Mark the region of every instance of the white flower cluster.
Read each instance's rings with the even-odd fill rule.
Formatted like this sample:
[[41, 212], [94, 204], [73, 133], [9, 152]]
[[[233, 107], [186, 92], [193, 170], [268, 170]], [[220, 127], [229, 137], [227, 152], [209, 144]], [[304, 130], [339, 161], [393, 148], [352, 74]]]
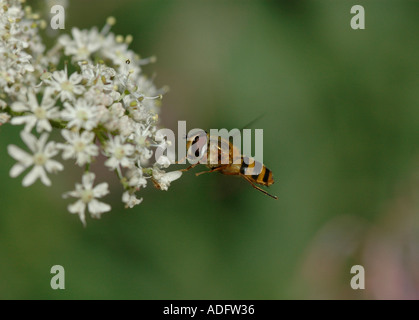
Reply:
[[[171, 164], [167, 157], [162, 157], [152, 162], [153, 149], [167, 143], [156, 133], [161, 97], [165, 90], [158, 90], [151, 81], [142, 74], [141, 65], [153, 62], [154, 58], [141, 59], [128, 47], [133, 37], [116, 36], [109, 31], [115, 20], [110, 17], [101, 32], [95, 28], [88, 30], [73, 28], [70, 35], [60, 36], [54, 46], [47, 51], [39, 35], [39, 29], [45, 25], [29, 7], [23, 9], [19, 0], [0, 0], [0, 124], [24, 125], [20, 135], [30, 152], [25, 151], [14, 145], [8, 146], [8, 152], [17, 162], [10, 171], [11, 177], [17, 177], [27, 169], [31, 168], [23, 180], [23, 186], [29, 186], [39, 179], [44, 185], [51, 186], [48, 174], [62, 171], [65, 167], [55, 159], [60, 155], [64, 160], [74, 159], [76, 165], [85, 169], [81, 184], [76, 184], [76, 189], [63, 195], [78, 198], [77, 202], [68, 206], [69, 212], [79, 215], [82, 222], [86, 223], [86, 207], [93, 218], [99, 218], [101, 214], [111, 210], [110, 206], [97, 200], [109, 193], [106, 181], [94, 187], [95, 174], [90, 171], [90, 164], [101, 156], [105, 157], [104, 164], [117, 175], [124, 189], [122, 201], [130, 208], [142, 202], [135, 194], [146, 185], [149, 178], [158, 189], [167, 190], [171, 182], [182, 175], [179, 171], [167, 172], [163, 170]], [[49, 140], [50, 133], [57, 129], [62, 137], [62, 141]]]

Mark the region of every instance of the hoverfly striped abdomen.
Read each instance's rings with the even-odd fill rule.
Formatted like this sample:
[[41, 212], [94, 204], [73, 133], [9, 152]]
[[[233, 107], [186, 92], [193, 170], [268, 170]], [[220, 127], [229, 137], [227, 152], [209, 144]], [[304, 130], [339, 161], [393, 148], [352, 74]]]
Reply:
[[246, 156], [242, 156], [242, 161], [240, 169], [240, 173], [244, 175], [248, 176], [248, 178], [261, 185], [269, 186], [273, 184], [274, 182], [273, 178], [272, 173], [268, 168], [261, 163], [252, 158]]

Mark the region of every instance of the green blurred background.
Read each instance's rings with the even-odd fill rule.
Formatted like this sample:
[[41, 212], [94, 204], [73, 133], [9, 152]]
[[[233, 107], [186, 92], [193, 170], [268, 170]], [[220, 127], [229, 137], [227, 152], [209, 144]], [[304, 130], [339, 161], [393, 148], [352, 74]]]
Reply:
[[[273, 171], [276, 182], [268, 191], [280, 197], [277, 202], [256, 191], [243, 180], [217, 174], [195, 177], [196, 169], [187, 173], [166, 192], [148, 188], [143, 192], [144, 202], [133, 210], [125, 210], [120, 202], [121, 191], [116, 183], [106, 199], [114, 208], [99, 220], [88, 219], [87, 228], [66, 211], [67, 201], [61, 199], [61, 193], [72, 189], [79, 174], [69, 171], [52, 177], [54, 187], [48, 188], [38, 183], [29, 189], [21, 187], [21, 178], [11, 179], [7, 174], [14, 162], [5, 151], [8, 144], [19, 143], [18, 128], [2, 125], [0, 132], [0, 299], [354, 299], [419, 298], [419, 169], [419, 1], [325, 1], [235, 1], [231, 0], [185, 1], [153, 0], [135, 1], [71, 0], [67, 10], [66, 33], [73, 25], [83, 28], [102, 27], [108, 15], [117, 17], [114, 33], [134, 35], [133, 49], [144, 57], [156, 55], [158, 62], [144, 68], [158, 86], [168, 85], [171, 90], [163, 99], [162, 125], [177, 130], [177, 120], [187, 120], [187, 128], [239, 128], [261, 115], [266, 115], [252, 126], [264, 129], [264, 162]], [[64, 266], [66, 273], [66, 290], [50, 289], [50, 268], [56, 264]], [[350, 8], [356, 4], [364, 5], [366, 15], [366, 30], [352, 30]], [[365, 267], [366, 290], [352, 290], [350, 268], [359, 264]], [[33, 1], [36, 7], [43, 8], [45, 1]]]

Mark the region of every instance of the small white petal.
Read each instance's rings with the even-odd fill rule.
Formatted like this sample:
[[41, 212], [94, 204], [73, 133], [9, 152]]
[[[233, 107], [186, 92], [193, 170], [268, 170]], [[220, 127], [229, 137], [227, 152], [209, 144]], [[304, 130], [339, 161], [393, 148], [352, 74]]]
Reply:
[[136, 194], [132, 194], [132, 195], [127, 191], [123, 194], [122, 199], [122, 200], [126, 205], [126, 207], [132, 208], [137, 205], [141, 203], [143, 199], [137, 199], [135, 195]]
[[64, 168], [62, 164], [54, 160], [48, 160], [45, 164], [45, 166], [46, 170], [50, 173], [55, 173], [59, 171], [62, 171]]
[[[37, 142], [38, 149], [40, 150], [44, 149], [46, 143], [48, 139], [49, 135], [48, 133], [43, 133], [40, 137], [38, 141]], [[55, 145], [55, 143], [51, 142], [47, 145], [46, 149], [50, 149], [52, 145]]]
[[78, 153], [77, 156], [76, 164], [81, 167], [82, 165], [83, 167], [86, 163], [90, 163], [90, 157], [84, 153]]
[[53, 141], [51, 141], [45, 146], [44, 153], [48, 158], [52, 158], [53, 157], [59, 153], [59, 149], [57, 147], [56, 143]]
[[69, 81], [73, 84], [77, 84], [81, 82], [82, 80], [82, 75], [81, 75], [76, 72], [74, 73], [70, 76]]
[[119, 162], [116, 158], [112, 157], [105, 161], [105, 165], [111, 169], [112, 170], [113, 170], [117, 167], [118, 167]]
[[12, 118], [10, 122], [13, 125], [20, 125], [26, 123], [27, 123], [29, 117], [32, 117], [28, 115], [24, 116], [20, 116]]
[[31, 185], [39, 178], [41, 174], [41, 170], [43, 171], [42, 167], [36, 166], [32, 168], [32, 169], [25, 177], [22, 182], [23, 187], [27, 187]]
[[36, 152], [37, 150], [37, 141], [36, 137], [29, 133], [24, 131], [22, 131], [21, 134], [21, 138], [32, 152]]
[[73, 214], [78, 214], [80, 219], [84, 226], [86, 226], [85, 212], [86, 206], [81, 200], [78, 201], [68, 206], [68, 211]]
[[37, 121], [36, 117], [32, 115], [28, 115], [26, 119], [26, 124], [24, 130], [24, 131], [29, 132], [31, 132], [35, 125]]
[[51, 96], [49, 92], [46, 92], [43, 97], [42, 102], [41, 104], [43, 108], [47, 109], [47, 110], [52, 108], [55, 104], [55, 101]]
[[94, 199], [88, 203], [88, 207], [89, 211], [92, 215], [92, 217], [99, 218], [100, 218], [100, 214], [107, 212], [111, 210], [111, 206], [102, 202], [100, 202], [95, 199]]
[[82, 183], [85, 189], [92, 189], [93, 183], [95, 178], [95, 174], [90, 172], [89, 173], [85, 173], [82, 178]]
[[12, 157], [17, 161], [25, 165], [26, 166], [30, 166], [33, 162], [33, 157], [18, 147], [14, 145], [9, 145], [8, 148], [8, 152], [11, 157]]
[[13, 178], [14, 178], [20, 175], [27, 167], [19, 163], [17, 163], [11, 168], [10, 172], [10, 176]]
[[127, 190], [126, 192], [124, 192], [122, 196], [122, 200], [124, 203], [128, 203], [131, 195], [130, 194]]
[[77, 95], [81, 95], [85, 90], [85, 87], [81, 85], [75, 85], [73, 89], [73, 93]]
[[65, 71], [59, 70], [61, 71], [57, 71], [53, 72], [52, 77], [55, 80], [59, 83], [66, 81], [67, 81], [67, 75]]
[[125, 157], [120, 160], [121, 166], [125, 168], [130, 167], [131, 167], [131, 163], [132, 164], [130, 160], [127, 158]]
[[181, 171], [171, 171], [173, 172], [169, 172], [165, 174], [165, 178], [169, 181], [171, 182], [181, 177], [182, 173]]
[[38, 133], [45, 131], [50, 132], [51, 132], [52, 128], [52, 127], [49, 121], [45, 119], [38, 121], [36, 129]]
[[90, 145], [86, 147], [86, 151], [89, 155], [93, 156], [97, 156], [99, 152], [99, 149], [97, 145], [91, 144], [93, 145]]
[[73, 141], [74, 139], [74, 134], [69, 130], [63, 129], [61, 132], [62, 136], [69, 142]]
[[28, 106], [24, 103], [19, 101], [20, 102], [16, 102], [11, 105], [11, 109], [15, 112], [22, 112], [29, 111], [29, 110]]
[[36, 97], [34, 93], [33, 92], [29, 92], [28, 95], [28, 103], [31, 107], [33, 109], [37, 108], [39, 105]]
[[75, 156], [75, 152], [73, 148], [70, 146], [64, 146], [63, 144], [62, 148], [64, 149], [62, 154], [62, 158], [65, 160], [69, 159]]
[[104, 196], [108, 194], [109, 192], [108, 183], [104, 182], [97, 185], [93, 190], [94, 197], [99, 198]]
[[47, 175], [46, 174], [45, 169], [44, 171], [43, 167], [39, 167], [40, 169], [40, 179], [43, 184], [47, 186], [51, 186], [51, 182]]
[[80, 135], [82, 136], [80, 136], [83, 142], [88, 143], [92, 142], [95, 136], [95, 134], [93, 132], [85, 131]]
[[124, 147], [125, 153], [128, 155], [132, 155], [134, 153], [135, 149], [135, 147], [133, 145], [127, 144]]
[[63, 198], [65, 199], [71, 196], [72, 197], [76, 197], [74, 198], [80, 197], [80, 193], [78, 191], [72, 190], [74, 191], [67, 192], [62, 195]]
[[83, 210], [85, 210], [85, 204], [80, 200], [78, 200], [78, 201], [74, 203], [69, 205], [68, 207], [68, 211], [71, 213], [76, 214], [74, 213], [79, 213]]
[[171, 163], [170, 159], [166, 156], [161, 156], [157, 159], [157, 163], [163, 167], [166, 168], [170, 166], [171, 164]]

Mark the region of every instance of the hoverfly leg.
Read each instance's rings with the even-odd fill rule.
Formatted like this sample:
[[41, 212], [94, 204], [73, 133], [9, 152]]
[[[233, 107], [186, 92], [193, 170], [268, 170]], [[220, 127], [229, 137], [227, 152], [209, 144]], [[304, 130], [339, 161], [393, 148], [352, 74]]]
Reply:
[[278, 197], [270, 194], [261, 188], [255, 185], [247, 176], [242, 174], [242, 175], [253, 187], [254, 188], [258, 190], [266, 195], [270, 196], [271, 197], [276, 200], [278, 200]]
[[224, 165], [226, 166], [221, 166], [210, 170], [208, 171], [204, 171], [197, 173], [196, 172], [196, 176], [197, 176], [207, 173], [211, 173], [216, 171], [220, 171], [226, 168], [229, 165]]
[[197, 165], [199, 164], [194, 164], [192, 165], [191, 165], [187, 168], [179, 170], [179, 171], [184, 172], [188, 171], [193, 168]]

